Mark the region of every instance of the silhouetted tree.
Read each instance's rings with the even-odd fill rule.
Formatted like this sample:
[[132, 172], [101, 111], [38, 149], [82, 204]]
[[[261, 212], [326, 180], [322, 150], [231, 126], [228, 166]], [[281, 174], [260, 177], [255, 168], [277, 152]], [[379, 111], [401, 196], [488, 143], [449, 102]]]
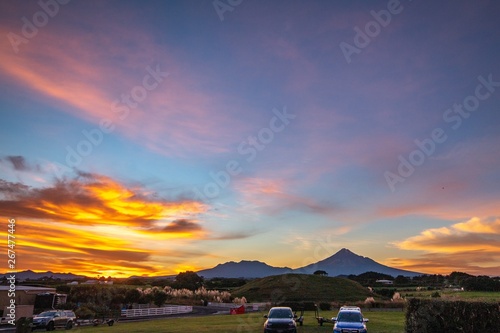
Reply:
[[411, 279], [402, 275], [398, 275], [394, 280], [394, 284], [399, 285], [407, 285], [411, 283]]
[[161, 307], [165, 303], [168, 298], [168, 295], [162, 290], [155, 290], [153, 293], [153, 301], [156, 306]]
[[127, 303], [138, 303], [141, 297], [141, 293], [139, 290], [135, 289], [129, 289], [125, 294], [124, 302]]
[[185, 288], [193, 291], [199, 288], [203, 285], [203, 278], [197, 275], [195, 272], [191, 271], [187, 271], [178, 274], [172, 286], [173, 288], [180, 289]]
[[497, 281], [487, 276], [479, 276], [475, 277], [471, 277], [466, 279], [462, 282], [462, 286], [463, 286], [465, 290], [474, 291], [500, 291], [500, 281]]
[[459, 285], [461, 286], [463, 281], [474, 276], [466, 273], [454, 271], [454, 272], [451, 273], [448, 278], [449, 282], [455, 285]]

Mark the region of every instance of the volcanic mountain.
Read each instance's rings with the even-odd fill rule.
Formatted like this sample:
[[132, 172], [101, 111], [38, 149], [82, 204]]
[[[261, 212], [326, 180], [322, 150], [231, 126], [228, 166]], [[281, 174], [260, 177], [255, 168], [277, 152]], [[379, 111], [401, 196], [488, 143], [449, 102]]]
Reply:
[[325, 259], [298, 269], [294, 270], [294, 272], [299, 273], [311, 274], [318, 270], [322, 270], [328, 273], [329, 276], [350, 275], [358, 275], [367, 272], [375, 272], [390, 275], [394, 277], [401, 275], [410, 277], [420, 275], [421, 273], [398, 269], [383, 265], [369, 258], [358, 255], [345, 248], [344, 248], [333, 255]]
[[358, 275], [369, 271], [390, 275], [394, 277], [401, 275], [411, 277], [421, 275], [421, 273], [398, 269], [383, 265], [369, 258], [358, 255], [344, 248], [333, 255], [327, 258], [300, 268], [294, 269], [286, 267], [274, 267], [259, 261], [247, 261], [245, 260], [238, 262], [233, 261], [218, 265], [213, 268], [198, 271], [197, 274], [206, 278], [220, 277], [233, 278], [258, 278], [275, 275], [290, 273], [312, 274], [316, 271], [321, 270], [326, 272], [329, 276]]

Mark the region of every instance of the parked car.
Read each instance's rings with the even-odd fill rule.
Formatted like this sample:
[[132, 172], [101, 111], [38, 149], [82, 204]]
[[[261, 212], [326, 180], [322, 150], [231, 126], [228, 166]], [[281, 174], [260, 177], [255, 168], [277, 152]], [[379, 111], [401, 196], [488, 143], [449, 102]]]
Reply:
[[65, 313], [66, 317], [70, 318], [72, 321], [74, 325], [76, 322], [76, 316], [74, 312], [69, 310], [65, 310]]
[[366, 324], [369, 320], [364, 318], [359, 307], [345, 306], [347, 307], [341, 307], [337, 315], [337, 317], [333, 317], [332, 320], [334, 323], [333, 333], [367, 333], [367, 329]]
[[57, 328], [71, 329], [73, 327], [76, 317], [73, 311], [63, 310], [48, 310], [50, 311], [45, 311], [33, 317], [33, 323], [32, 329], [46, 329], [47, 331], [51, 331]]
[[297, 325], [295, 320], [297, 317], [293, 312], [290, 307], [274, 307], [270, 309], [268, 314], [263, 317], [267, 318], [264, 324], [264, 333], [297, 333]]

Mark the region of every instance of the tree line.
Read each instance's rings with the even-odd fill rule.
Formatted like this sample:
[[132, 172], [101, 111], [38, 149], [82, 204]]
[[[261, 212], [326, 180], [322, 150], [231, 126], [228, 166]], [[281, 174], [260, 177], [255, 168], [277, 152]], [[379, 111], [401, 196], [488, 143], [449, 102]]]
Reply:
[[375, 281], [380, 280], [385, 280], [392, 281], [393, 285], [399, 287], [414, 287], [447, 288], [462, 288], [467, 291], [500, 291], [500, 277], [476, 276], [461, 272], [455, 271], [448, 275], [432, 274], [426, 274], [410, 277], [400, 275], [394, 278], [390, 275], [373, 272], [368, 272], [358, 275], [349, 275], [348, 278], [357, 282], [364, 286], [376, 286], [380, 284]]

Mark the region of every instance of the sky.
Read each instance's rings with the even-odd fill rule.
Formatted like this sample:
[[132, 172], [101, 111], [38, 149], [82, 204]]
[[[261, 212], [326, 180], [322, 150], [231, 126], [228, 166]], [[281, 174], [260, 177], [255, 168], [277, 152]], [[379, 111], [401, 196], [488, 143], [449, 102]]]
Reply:
[[389, 266], [429, 274], [447, 274], [457, 270], [475, 275], [500, 275], [500, 24], [499, 1], [262, 1], [238, 0], [190, 1], [88, 1], [66, 0], [0, 1], [0, 217], [5, 228], [0, 233], [7, 240], [9, 220], [15, 227], [15, 270], [69, 272], [91, 276], [160, 276], [210, 268], [227, 261], [258, 260], [273, 266], [297, 268], [322, 260], [345, 248]]

